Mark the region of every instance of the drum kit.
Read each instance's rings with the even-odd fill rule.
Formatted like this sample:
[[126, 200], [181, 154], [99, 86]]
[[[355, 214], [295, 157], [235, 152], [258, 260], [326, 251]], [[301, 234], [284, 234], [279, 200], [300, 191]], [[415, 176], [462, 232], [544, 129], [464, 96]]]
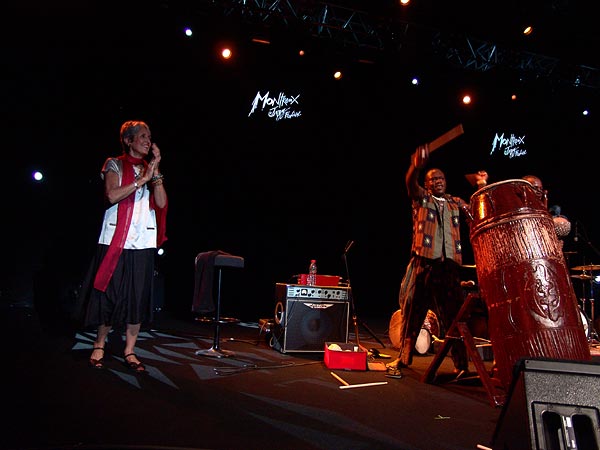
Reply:
[[[581, 300], [580, 313], [588, 341], [593, 342], [598, 342], [598, 335], [595, 329], [594, 323], [595, 315], [594, 283], [596, 277], [593, 272], [600, 270], [600, 265], [589, 264], [572, 267], [572, 269], [570, 270], [582, 272], [579, 274], [571, 275], [571, 278], [581, 280], [583, 289], [582, 292], [583, 294]], [[589, 282], [589, 295], [586, 296], [586, 282]], [[588, 309], [587, 304], [589, 301], [589, 316], [587, 313]]]

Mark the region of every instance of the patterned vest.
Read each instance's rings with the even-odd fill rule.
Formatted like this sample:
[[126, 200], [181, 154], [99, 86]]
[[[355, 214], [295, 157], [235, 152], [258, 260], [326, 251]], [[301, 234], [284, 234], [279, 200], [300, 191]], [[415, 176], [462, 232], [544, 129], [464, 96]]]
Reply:
[[412, 201], [413, 227], [412, 253], [430, 259], [449, 258], [462, 265], [462, 246], [460, 238], [460, 206], [464, 203], [460, 198], [446, 195], [440, 200], [436, 200], [431, 194], [427, 194], [421, 199]]

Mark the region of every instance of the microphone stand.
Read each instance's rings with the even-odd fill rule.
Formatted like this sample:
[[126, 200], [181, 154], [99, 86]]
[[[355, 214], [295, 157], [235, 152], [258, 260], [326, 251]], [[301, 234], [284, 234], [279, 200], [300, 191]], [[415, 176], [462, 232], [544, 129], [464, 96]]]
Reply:
[[[352, 310], [352, 319], [355, 332], [357, 346], [361, 348], [359, 333], [358, 323], [358, 319], [355, 306], [354, 297], [352, 290], [348, 266], [347, 258], [347, 254], [355, 242], [351, 240], [347, 243], [343, 253], [342, 258], [344, 262], [345, 267], [347, 284], [349, 289], [350, 302]], [[361, 320], [360, 323], [369, 333], [382, 347], [382, 348], [386, 348], [385, 344], [381, 341], [371, 329]]]
[[574, 242], [576, 242], [577, 243], [580, 237], [583, 238], [583, 239], [585, 243], [596, 255], [600, 256], [600, 251], [595, 246], [588, 238], [587, 232], [581, 223], [583, 230], [584, 231], [580, 232], [578, 230], [578, 226], [579, 222], [576, 218], [575, 223], [575, 234], [573, 238]]

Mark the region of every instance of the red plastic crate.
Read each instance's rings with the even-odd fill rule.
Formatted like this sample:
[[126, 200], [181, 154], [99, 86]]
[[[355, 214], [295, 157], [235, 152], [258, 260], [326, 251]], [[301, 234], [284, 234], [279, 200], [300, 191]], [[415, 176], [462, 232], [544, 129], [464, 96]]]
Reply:
[[[368, 352], [363, 350], [353, 343], [333, 342], [326, 342], [325, 345], [324, 361], [326, 366], [330, 369], [354, 370], [367, 371], [367, 358]], [[342, 350], [330, 350], [329, 346], [333, 344], [338, 345]]]

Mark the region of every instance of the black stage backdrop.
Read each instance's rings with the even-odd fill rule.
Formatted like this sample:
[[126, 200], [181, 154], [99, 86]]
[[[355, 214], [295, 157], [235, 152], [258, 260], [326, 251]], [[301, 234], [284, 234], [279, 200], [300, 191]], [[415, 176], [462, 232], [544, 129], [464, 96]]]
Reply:
[[[170, 199], [166, 253], [159, 261], [158, 274], [164, 281], [164, 307], [186, 314], [191, 308], [195, 254], [220, 249], [246, 258], [245, 270], [225, 273], [227, 312], [251, 320], [273, 316], [275, 282], [291, 282], [295, 274], [306, 272], [310, 259], [317, 259], [320, 273], [350, 277], [358, 316], [390, 314], [397, 309], [397, 291], [408, 259], [411, 237], [410, 206], [404, 185], [404, 175], [415, 147], [462, 123], [465, 133], [432, 154], [431, 164], [446, 171], [449, 192], [468, 200], [473, 191], [463, 175], [482, 169], [490, 172], [490, 182], [518, 178], [530, 172], [542, 177], [552, 205], [558, 204], [583, 236], [575, 240], [573, 231], [566, 239], [565, 250], [576, 251], [569, 265], [598, 263], [592, 201], [596, 188], [596, 117], [579, 115], [583, 99], [598, 103], [597, 92], [583, 92], [537, 80], [517, 84], [519, 99], [510, 101], [516, 77], [496, 69], [482, 74], [452, 68], [430, 53], [379, 55], [374, 64], [363, 63], [321, 40], [299, 58], [291, 36], [271, 46], [252, 43], [241, 25], [203, 17], [192, 39], [181, 35], [181, 19], [159, 10], [118, 11], [98, 8], [93, 12], [81, 9], [43, 11], [33, 15], [18, 13], [3, 42], [7, 74], [5, 187], [10, 185], [7, 266], [3, 273], [3, 292], [16, 299], [29, 299], [34, 279], [57, 285], [63, 297], [77, 287], [92, 255], [103, 211], [99, 171], [106, 156], [119, 154], [118, 130], [123, 120], [146, 120], [163, 155], [162, 167]], [[234, 60], [223, 64], [215, 53], [226, 30], [234, 48]], [[473, 104], [464, 108], [458, 101], [467, 87], [478, 94]], [[46, 174], [45, 183], [32, 183], [31, 172], [38, 168]], [[355, 241], [347, 256], [348, 274], [341, 255], [349, 240]], [[408, 82], [415, 71], [424, 74], [418, 87]], [[473, 264], [465, 231], [465, 264]], [[331, 74], [339, 65], [345, 76], [337, 82]]]

